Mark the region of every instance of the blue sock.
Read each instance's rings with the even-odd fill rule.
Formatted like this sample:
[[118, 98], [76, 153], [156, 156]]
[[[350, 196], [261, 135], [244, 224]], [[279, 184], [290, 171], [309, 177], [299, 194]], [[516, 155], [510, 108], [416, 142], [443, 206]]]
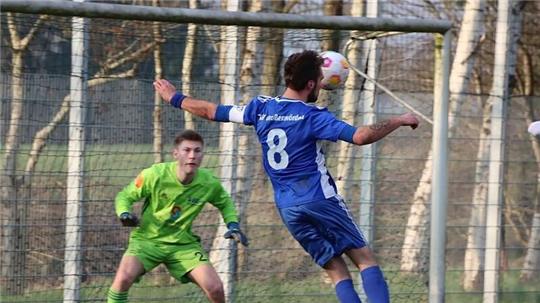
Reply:
[[352, 279], [345, 279], [347, 280], [342, 280], [336, 284], [335, 289], [339, 302], [344, 303], [361, 303], [361, 301], [356, 291], [355, 291]]
[[379, 266], [372, 266], [361, 271], [362, 278], [364, 290], [367, 296], [370, 303], [389, 303], [389, 293], [388, 286], [384, 278]]

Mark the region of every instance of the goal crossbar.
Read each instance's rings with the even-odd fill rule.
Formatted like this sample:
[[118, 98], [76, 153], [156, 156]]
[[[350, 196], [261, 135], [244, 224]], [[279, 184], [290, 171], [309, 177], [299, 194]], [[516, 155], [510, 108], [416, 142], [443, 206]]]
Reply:
[[157, 21], [175, 23], [185, 23], [240, 26], [255, 26], [272, 28], [321, 29], [364, 31], [380, 32], [427, 33], [435, 34], [435, 46], [433, 115], [432, 158], [433, 166], [430, 231], [432, 237], [430, 242], [429, 285], [429, 302], [444, 302], [445, 290], [445, 277], [446, 215], [448, 199], [448, 115], [451, 30], [453, 24], [448, 20], [399, 18], [377, 18], [342, 16], [299, 15], [276, 13], [257, 13], [175, 8], [85, 2], [42, 0], [0, 0], [0, 11], [31, 14], [41, 14], [70, 17], [100, 18], [145, 21]]
[[401, 18], [377, 18], [342, 16], [319, 16], [299, 15], [280, 13], [259, 13], [220, 11], [213, 10], [160, 7], [84, 2], [85, 3], [60, 0], [1, 0], [0, 5], [0, 11], [33, 14], [43, 14], [61, 16], [74, 16], [92, 18], [125, 19], [145, 21], [158, 21], [176, 23], [187, 23], [221, 25], [252, 26], [283, 28], [304, 28], [346, 30], [386, 31], [439, 33], [443, 34], [451, 28], [452, 22], [445, 20]]

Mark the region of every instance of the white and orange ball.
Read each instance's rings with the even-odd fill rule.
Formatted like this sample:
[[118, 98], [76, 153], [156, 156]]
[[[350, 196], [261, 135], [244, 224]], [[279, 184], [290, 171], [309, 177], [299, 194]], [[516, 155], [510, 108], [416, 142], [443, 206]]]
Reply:
[[333, 90], [342, 86], [345, 82], [349, 73], [349, 65], [345, 57], [338, 52], [330, 51], [323, 51], [320, 55], [323, 59], [322, 70], [323, 76], [322, 83], [322, 88], [326, 90]]
[[529, 133], [534, 136], [540, 136], [540, 121], [537, 121], [533, 122], [529, 125], [528, 130]]

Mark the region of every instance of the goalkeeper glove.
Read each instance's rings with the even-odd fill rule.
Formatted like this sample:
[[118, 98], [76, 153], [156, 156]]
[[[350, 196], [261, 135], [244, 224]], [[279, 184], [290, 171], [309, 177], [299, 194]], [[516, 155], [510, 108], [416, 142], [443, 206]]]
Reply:
[[119, 217], [121, 222], [123, 226], [132, 227], [138, 226], [139, 225], [139, 221], [137, 217], [135, 215], [128, 212], [123, 212]]
[[241, 232], [239, 225], [237, 222], [231, 222], [227, 224], [227, 226], [229, 230], [224, 234], [224, 238], [229, 239], [233, 239], [237, 242], [241, 243], [242, 245], [247, 247], [249, 244], [249, 242], [247, 238], [244, 233]]

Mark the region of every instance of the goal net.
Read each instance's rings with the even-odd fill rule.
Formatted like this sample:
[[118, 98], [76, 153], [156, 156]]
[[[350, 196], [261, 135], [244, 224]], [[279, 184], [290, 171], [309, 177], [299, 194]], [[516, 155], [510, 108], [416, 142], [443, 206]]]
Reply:
[[[86, 18], [87, 50], [87, 87], [84, 91], [83, 113], [84, 149], [80, 154], [83, 169], [79, 172], [82, 194], [78, 232], [81, 237], [78, 260], [80, 302], [103, 302], [126, 245], [131, 230], [120, 225], [114, 210], [114, 198], [140, 171], [156, 162], [173, 160], [170, 153], [175, 134], [186, 128], [193, 128], [204, 136], [206, 153], [203, 167], [213, 170], [231, 192], [241, 214], [241, 226], [250, 239], [250, 248], [230, 247], [235, 253], [221, 253], [221, 219], [217, 210], [209, 206], [195, 220], [193, 228], [218, 269], [221, 263], [227, 263], [232, 285], [228, 294], [238, 302], [335, 302], [334, 290], [325, 275], [290, 235], [281, 221], [274, 205], [271, 185], [263, 171], [259, 145], [252, 129], [242, 126], [226, 128], [219, 124], [198, 119], [156, 100], [152, 84], [157, 76], [167, 78], [186, 94], [218, 103], [244, 104], [257, 95], [280, 95], [284, 89], [282, 66], [289, 54], [305, 49], [322, 50], [333, 49], [347, 55], [350, 63], [392, 92], [393, 96], [351, 70], [344, 88], [320, 94], [319, 102], [338, 117], [356, 126], [408, 111], [395, 97], [402, 99], [429, 119], [433, 120], [434, 78], [434, 35], [430, 33], [394, 33], [362, 31], [235, 26], [91, 18]], [[73, 18], [59, 16], [2, 12], [0, 129], [2, 164], [2, 216], [2, 297], [19, 302], [58, 302], [64, 295], [66, 250], [74, 249], [66, 241], [66, 201], [70, 132], [70, 108]], [[326, 162], [353, 215], [368, 237], [388, 280], [394, 302], [419, 302], [427, 299], [427, 266], [424, 260], [418, 274], [404, 273], [401, 268], [405, 232], [412, 198], [420, 180], [432, 140], [432, 124], [422, 121], [417, 131], [400, 130], [368, 149], [333, 142], [326, 145]], [[172, 279], [163, 266], [145, 275], [130, 291], [130, 302], [205, 301], [203, 293], [193, 284], [181, 285]], [[247, 7], [243, 9], [266, 12], [279, 11], [316, 18], [325, 14], [322, 5], [315, 1], [289, 7]], [[429, 225], [419, 225], [424, 241], [409, 249], [422, 250], [418, 255], [426, 256]], [[399, 8], [390, 5], [380, 10], [382, 17], [392, 17]], [[220, 10], [213, 1], [201, 1], [199, 9]], [[350, 15], [354, 3], [345, 2], [342, 12]], [[356, 285], [360, 284], [357, 273], [350, 265]], [[142, 202], [136, 204], [136, 214], [141, 212]]]

